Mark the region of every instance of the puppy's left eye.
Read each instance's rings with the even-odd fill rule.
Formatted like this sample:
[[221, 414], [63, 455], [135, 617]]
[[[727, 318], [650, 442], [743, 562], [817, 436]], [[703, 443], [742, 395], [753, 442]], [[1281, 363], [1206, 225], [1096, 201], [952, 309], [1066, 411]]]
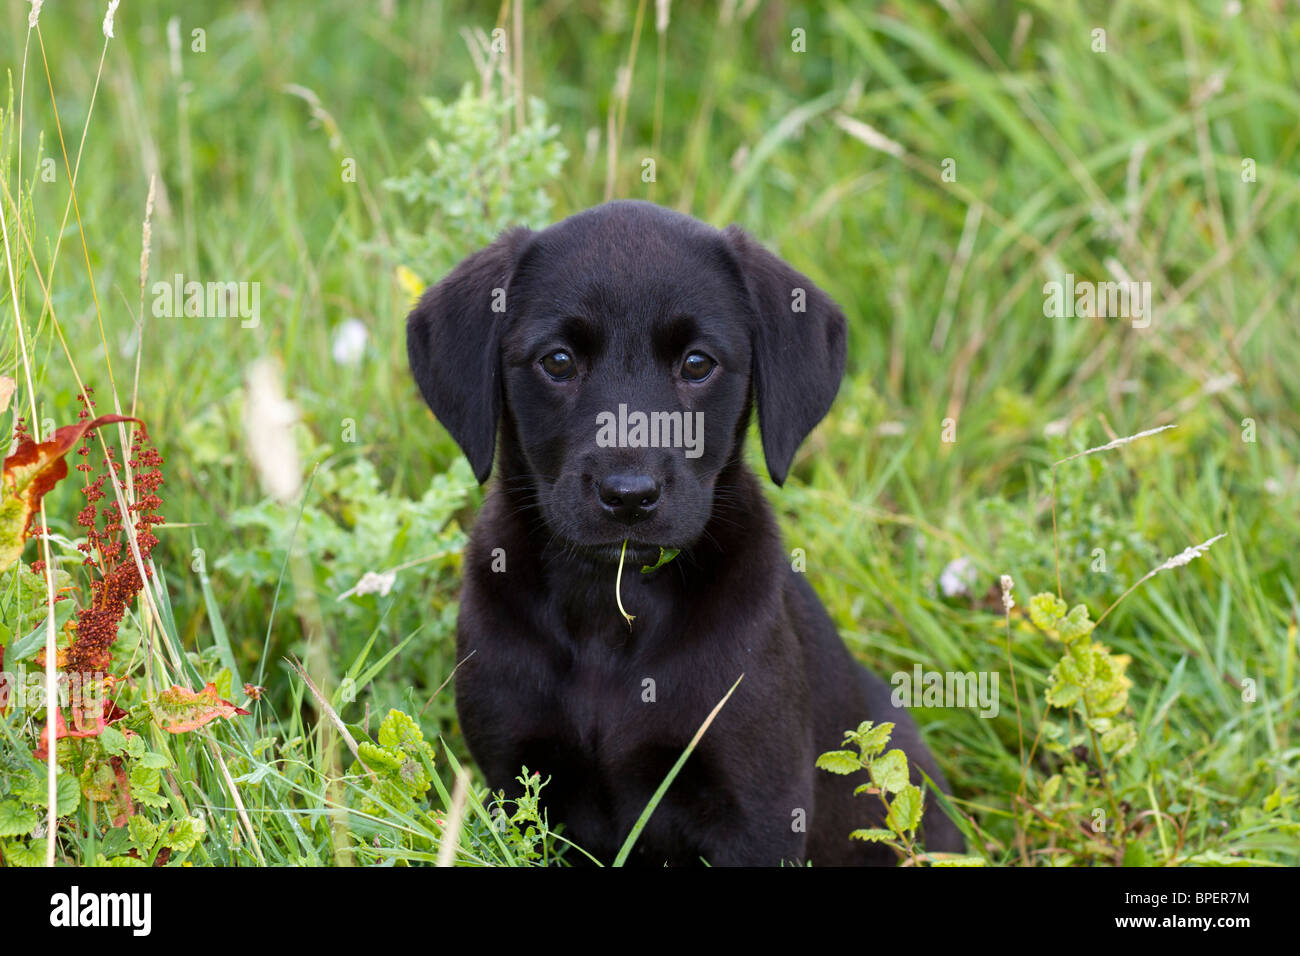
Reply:
[[557, 381], [564, 381], [573, 377], [576, 372], [576, 363], [572, 355], [564, 350], [558, 350], [543, 357], [539, 362], [550, 377]]
[[716, 362], [708, 356], [700, 352], [692, 352], [686, 356], [681, 368], [681, 375], [686, 381], [699, 382], [707, 379], [716, 366]]

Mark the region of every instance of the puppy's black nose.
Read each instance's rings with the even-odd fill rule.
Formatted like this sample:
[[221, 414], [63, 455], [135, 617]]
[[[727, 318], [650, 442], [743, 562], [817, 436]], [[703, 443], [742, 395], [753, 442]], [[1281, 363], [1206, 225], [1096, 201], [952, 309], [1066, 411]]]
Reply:
[[606, 513], [617, 521], [630, 524], [649, 516], [656, 506], [661, 492], [659, 484], [652, 476], [643, 474], [614, 474], [601, 479], [597, 485], [598, 496]]

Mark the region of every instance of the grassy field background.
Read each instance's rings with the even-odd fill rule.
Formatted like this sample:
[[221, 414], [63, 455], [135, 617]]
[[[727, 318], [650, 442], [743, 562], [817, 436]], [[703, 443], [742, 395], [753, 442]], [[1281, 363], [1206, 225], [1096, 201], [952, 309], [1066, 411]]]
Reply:
[[[438, 3], [125, 3], [100, 69], [102, 9], [50, 2], [30, 32], [25, 3], [5, 6], [0, 47], [13, 94], [0, 141], [0, 172], [23, 212], [4, 204], [40, 413], [60, 424], [75, 419], [77, 387], [19, 237], [26, 233], [50, 288], [54, 314], [101, 411], [133, 391], [143, 209], [156, 177], [149, 280], [260, 282], [260, 320], [152, 316], [146, 288], [137, 406], [166, 462], [158, 563], [186, 664], [174, 673], [267, 688], [240, 729], [210, 724], [192, 755], [172, 754], [176, 792], [210, 822], [195, 863], [431, 861], [439, 850], [456, 757], [465, 760], [450, 692], [459, 544], [481, 498], [450, 439], [421, 404], [406, 369], [403, 322], [414, 284], [429, 284], [508, 223], [542, 224], [611, 197], [654, 199], [720, 226], [738, 221], [828, 291], [850, 316], [850, 366], [834, 411], [803, 447], [786, 489], [770, 489], [787, 535], [853, 651], [874, 670], [999, 671], [1003, 706], [994, 720], [958, 708], [916, 710], [988, 862], [1298, 863], [1297, 614], [1300, 188], [1300, 21], [1285, 3], [773, 3], [675, 4], [662, 31], [652, 2], [507, 4]], [[1074, 724], [1025, 771], [1020, 754], [1048, 718], [1043, 690], [1062, 649], [1022, 614], [1033, 592], [1057, 591], [1051, 464], [1121, 436], [1169, 424], [1177, 427], [1056, 468], [1061, 594], [1098, 617], [1146, 573], [1187, 548], [1226, 532], [1203, 556], [1147, 580], [1110, 613], [1095, 635], [1128, 663], [1135, 747], [1102, 763], [1074, 753]], [[432, 808], [369, 795], [287, 658], [307, 661], [345, 724], [363, 734], [394, 706], [415, 717], [434, 747]], [[266, 498], [245, 450], [247, 370], [268, 355], [281, 367], [308, 485], [291, 506]], [[1084, 281], [1150, 281], [1154, 315], [1145, 329], [1119, 317], [1045, 317], [1043, 285], [1069, 273]], [[494, 838], [478, 792], [459, 834], [458, 862], [529, 862], [523, 844]], [[74, 538], [80, 499], [70, 482], [46, 499], [53, 531]], [[25, 388], [8, 281], [4, 282], [4, 369]], [[367, 572], [401, 568], [390, 593], [338, 598]], [[338, 362], [334, 342], [348, 319], [368, 332], [362, 358]], [[67, 836], [61, 858], [93, 860], [98, 837]], [[969, 594], [945, 594], [943, 570], [965, 558]], [[1004, 620], [996, 581], [1013, 577], [1018, 609]], [[60, 231], [83, 132], [74, 214]], [[1125, 826], [1088, 832], [1098, 806]], [[11, 713], [12, 741], [35, 729]]]

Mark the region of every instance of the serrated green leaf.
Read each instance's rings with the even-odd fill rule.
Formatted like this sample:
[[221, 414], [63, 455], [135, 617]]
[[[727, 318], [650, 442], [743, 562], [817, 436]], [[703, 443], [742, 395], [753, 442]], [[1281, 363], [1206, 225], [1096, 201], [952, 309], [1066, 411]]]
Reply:
[[856, 839], [864, 842], [877, 843], [884, 842], [891, 843], [895, 841], [896, 837], [895, 833], [887, 829], [873, 829], [859, 829], [853, 830], [850, 834], [850, 839]]
[[1028, 605], [1031, 620], [1035, 626], [1046, 632], [1055, 632], [1060, 621], [1066, 613], [1067, 608], [1065, 602], [1056, 596], [1048, 592], [1043, 592], [1034, 595], [1030, 600]]
[[132, 787], [131, 795], [134, 801], [149, 807], [156, 809], [162, 809], [170, 807], [170, 802], [167, 797], [157, 792]]
[[171, 759], [165, 754], [154, 752], [145, 752], [139, 758], [139, 766], [148, 769], [159, 770], [169, 768], [172, 764]]
[[1060, 708], [1067, 708], [1079, 700], [1082, 695], [1082, 689], [1076, 685], [1057, 683], [1048, 687], [1045, 693], [1046, 700], [1052, 706]]
[[922, 795], [920, 789], [914, 785], [908, 783], [892, 798], [886, 820], [887, 824], [899, 834], [914, 831], [920, 824], [922, 813]]
[[423, 734], [418, 725], [410, 716], [396, 709], [391, 709], [381, 724], [376, 738], [381, 747], [391, 750], [403, 750], [412, 754], [418, 754], [422, 752], [431, 752], [431, 748], [424, 740]]
[[895, 725], [891, 721], [875, 725], [868, 721], [860, 725], [857, 731], [849, 735], [865, 756], [870, 757], [884, 750], [892, 735]]
[[188, 816], [182, 818], [175, 823], [170, 834], [164, 840], [166, 846], [171, 847], [175, 853], [187, 853], [195, 847], [203, 838], [206, 834], [206, 824], [202, 818], [197, 816]]
[[1067, 644], [1086, 636], [1092, 632], [1095, 626], [1089, 619], [1089, 612], [1085, 605], [1080, 604], [1071, 609], [1068, 615], [1059, 622], [1057, 627], [1059, 637]]
[[161, 784], [161, 776], [159, 770], [141, 763], [137, 763], [130, 769], [130, 781], [133, 793], [138, 790], [149, 792], [158, 792]]
[[131, 841], [140, 853], [147, 856], [151, 853], [158, 840], [160, 826], [139, 814], [134, 814], [128, 821], [128, 828]]
[[121, 731], [108, 724], [99, 735], [99, 744], [108, 755], [120, 755], [125, 752], [127, 744], [127, 738]]
[[[22, 778], [20, 783], [14, 787], [12, 794], [27, 803], [43, 809], [48, 808], [47, 789], [48, 774], [46, 764], [41, 764], [41, 772], [30, 774]], [[74, 812], [80, 804], [81, 792], [79, 779], [66, 771], [58, 775], [57, 789], [56, 812], [59, 817], [67, 816]]]
[[850, 774], [863, 769], [860, 760], [859, 755], [851, 751], [843, 750], [824, 753], [817, 758], [816, 765], [819, 769], [842, 775]]
[[1127, 703], [1128, 691], [1132, 683], [1125, 673], [1130, 658], [1126, 655], [1112, 655], [1104, 645], [1093, 644], [1094, 678], [1086, 693], [1089, 711], [1095, 715], [1109, 717], [1122, 711]]
[[47, 842], [46, 838], [40, 838], [28, 844], [15, 840], [3, 845], [3, 854], [5, 862], [10, 866], [21, 867], [43, 867], [45, 863], [46, 849]]
[[36, 812], [15, 800], [2, 800], [0, 804], [0, 838], [7, 837], [25, 836], [30, 834], [37, 825], [39, 818]]
[[889, 793], [899, 793], [909, 782], [907, 757], [902, 750], [896, 748], [874, 759], [870, 765], [870, 773], [872, 781], [883, 790]]
[[140, 759], [145, 753], [146, 745], [142, 737], [138, 735], [128, 737], [126, 747], [126, 754], [133, 759]]
[[380, 746], [369, 741], [360, 741], [358, 745], [358, 754], [363, 763], [372, 770], [377, 772], [386, 771], [394, 772], [399, 770], [405, 761], [405, 757], [400, 753]]
[[1069, 646], [1069, 650], [1061, 659], [1064, 674], [1070, 682], [1085, 687], [1097, 677], [1098, 645], [1082, 642], [1078, 642]]

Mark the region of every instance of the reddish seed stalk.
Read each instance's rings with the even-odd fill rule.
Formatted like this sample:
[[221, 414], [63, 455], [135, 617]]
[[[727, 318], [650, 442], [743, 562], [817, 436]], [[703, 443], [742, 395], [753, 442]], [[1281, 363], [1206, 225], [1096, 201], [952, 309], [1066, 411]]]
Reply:
[[[123, 515], [116, 501], [100, 507], [99, 502], [107, 496], [103, 487], [108, 477], [107, 470], [92, 479], [87, 436], [77, 453], [83, 460], [74, 467], [87, 476], [87, 482], [81, 490], [86, 502], [76, 521], [85, 531], [87, 541], [78, 546], [86, 555], [85, 564], [91, 571], [92, 602], [78, 611], [74, 638], [67, 653], [67, 668], [74, 672], [101, 673], [108, 669], [113, 645], [128, 607], [144, 586], [135, 562], [125, 555]], [[151, 443], [143, 425], [134, 427], [127, 465], [133, 478], [137, 499], [128, 506], [142, 558], [147, 559], [158, 541], [151, 528], [165, 520], [158, 510], [163, 504], [156, 491], [163, 484], [161, 455]], [[111, 449], [104, 465], [120, 476], [124, 464], [113, 459]], [[94, 399], [82, 398], [81, 420], [90, 417]]]

